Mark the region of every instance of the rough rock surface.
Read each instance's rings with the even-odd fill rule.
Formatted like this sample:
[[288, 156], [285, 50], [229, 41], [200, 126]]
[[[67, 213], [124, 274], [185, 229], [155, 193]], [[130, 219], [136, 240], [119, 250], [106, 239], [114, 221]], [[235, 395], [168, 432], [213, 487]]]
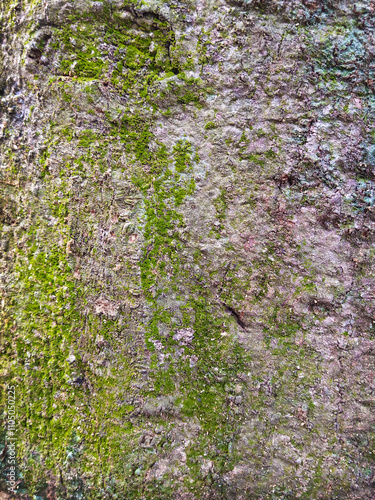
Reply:
[[[375, 494], [374, 340], [375, 144], [374, 112], [375, 70], [375, 1], [367, 0], [191, 0], [176, 1], [2, 0], [0, 7], [0, 185], [1, 382], [16, 387], [17, 495], [18, 499], [373, 499]], [[2, 432], [0, 491], [9, 499], [9, 427]], [[5, 424], [8, 418], [9, 391], [1, 391]]]

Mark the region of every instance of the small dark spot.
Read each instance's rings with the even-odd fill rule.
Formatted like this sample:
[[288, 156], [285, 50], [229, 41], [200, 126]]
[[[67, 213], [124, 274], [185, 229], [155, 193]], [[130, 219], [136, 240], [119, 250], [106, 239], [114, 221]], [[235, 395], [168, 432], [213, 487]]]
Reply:
[[227, 311], [228, 312], [232, 315], [238, 324], [241, 328], [246, 329], [246, 325], [245, 324], [242, 320], [239, 313], [232, 308], [233, 307], [226, 305], [228, 304], [223, 303], [224, 306]]
[[5, 79], [1, 80], [0, 81], [0, 96], [4, 96], [5, 94], [6, 87], [6, 83]]
[[82, 385], [85, 380], [85, 378], [83, 377], [78, 377], [74, 379], [73, 378], [73, 383], [76, 385]]
[[40, 50], [36, 48], [31, 48], [28, 53], [28, 57], [34, 60], [38, 60], [41, 58], [42, 54], [41, 50]]
[[333, 311], [335, 309], [335, 305], [331, 302], [325, 299], [321, 299], [316, 297], [310, 297], [308, 301], [308, 306], [311, 311], [315, 313], [325, 313]]

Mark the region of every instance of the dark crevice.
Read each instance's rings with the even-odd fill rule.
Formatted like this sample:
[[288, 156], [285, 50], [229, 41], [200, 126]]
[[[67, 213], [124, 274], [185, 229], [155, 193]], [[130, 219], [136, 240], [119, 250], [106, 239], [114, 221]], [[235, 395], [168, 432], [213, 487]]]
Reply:
[[234, 318], [239, 326], [243, 329], [246, 329], [246, 325], [242, 320], [238, 312], [236, 311], [230, 306], [224, 303], [223, 304], [227, 312], [231, 314]]

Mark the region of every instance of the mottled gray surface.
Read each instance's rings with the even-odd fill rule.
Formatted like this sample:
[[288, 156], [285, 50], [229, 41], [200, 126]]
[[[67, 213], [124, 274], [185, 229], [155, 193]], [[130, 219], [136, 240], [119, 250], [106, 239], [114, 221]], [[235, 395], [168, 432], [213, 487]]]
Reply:
[[374, 1], [303, 0], [163, 2], [156, 0], [139, 3], [52, 0], [5, 2], [1, 5], [0, 132], [1, 367], [3, 381], [17, 387], [19, 498], [68, 499], [126, 498], [175, 499], [373, 499], [375, 486], [374, 379], [375, 130], [373, 126], [375, 77]]

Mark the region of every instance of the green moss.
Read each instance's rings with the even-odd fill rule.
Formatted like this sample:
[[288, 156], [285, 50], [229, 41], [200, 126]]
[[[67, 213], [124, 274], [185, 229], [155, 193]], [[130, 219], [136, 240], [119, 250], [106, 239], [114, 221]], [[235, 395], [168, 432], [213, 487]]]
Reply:
[[218, 126], [217, 125], [215, 122], [212, 121], [208, 122], [205, 126], [205, 130], [209, 130], [214, 129]]
[[72, 127], [66, 127], [61, 130], [61, 135], [66, 138], [68, 142], [71, 142], [73, 138], [74, 134], [74, 128]]
[[[232, 334], [234, 319], [218, 307], [217, 298], [199, 275], [188, 266], [189, 239], [181, 207], [195, 191], [194, 169], [200, 157], [189, 141], [179, 139], [171, 150], [158, 142], [152, 131], [153, 118], [147, 109], [161, 97], [152, 86], [160, 76], [178, 74], [178, 84], [171, 83], [165, 97], [175, 94], [178, 103], [203, 106], [205, 91], [201, 80], [188, 78], [170, 60], [167, 48], [174, 41], [168, 25], [155, 19], [153, 23], [154, 49], [150, 50], [148, 27], [143, 34], [129, 23], [112, 16], [106, 5], [99, 24], [107, 27], [101, 30], [94, 15], [72, 16], [71, 22], [78, 25], [76, 32], [69, 27], [54, 28], [53, 49], [63, 46], [64, 58], [59, 69], [60, 76], [50, 81], [51, 92], [70, 105], [64, 109], [77, 109], [77, 94], [87, 107], [95, 101], [98, 84], [87, 84], [91, 78], [116, 87], [116, 92], [125, 92], [131, 103], [118, 118], [108, 110], [106, 125], [101, 131], [86, 129], [75, 136], [68, 125], [61, 129], [51, 123], [51, 134], [39, 159], [43, 180], [43, 195], [31, 211], [49, 216], [30, 219], [24, 247], [16, 251], [17, 286], [10, 301], [13, 319], [6, 324], [6, 337], [13, 352], [9, 376], [17, 380], [19, 390], [20, 442], [19, 456], [29, 495], [44, 495], [49, 473], [58, 478], [62, 470], [85, 477], [85, 483], [71, 481], [72, 497], [96, 498], [101, 489], [130, 498], [139, 498], [140, 493], [151, 498], [168, 498], [176, 489], [167, 476], [161, 484], [154, 482], [144, 484], [145, 475], [156, 459], [154, 454], [134, 451], [147, 423], [168, 420], [165, 415], [151, 419], [135, 415], [132, 399], [135, 390], [131, 384], [137, 377], [134, 356], [143, 357], [142, 347], [134, 354], [123, 340], [124, 321], [100, 317], [92, 313], [92, 299], [103, 291], [98, 282], [81, 284], [73, 275], [78, 259], [86, 250], [96, 264], [103, 256], [96, 243], [88, 250], [75, 245], [75, 235], [87, 232], [93, 241], [92, 219], [109, 210], [113, 200], [98, 179], [108, 168], [108, 146], [117, 143], [126, 155], [128, 177], [142, 197], [142, 219], [138, 225], [145, 241], [139, 265], [140, 281], [137, 285], [148, 303], [149, 315], [139, 330], [145, 329], [145, 345], [151, 353], [149, 384], [135, 394], [150, 398], [170, 394], [182, 419], [200, 422], [200, 429], [195, 444], [188, 447], [188, 466], [196, 482], [186, 485], [198, 493], [206, 488], [196, 459], [206, 453], [220, 473], [230, 470], [234, 462], [231, 450], [241, 417], [228, 402], [228, 397], [248, 362], [248, 356]], [[48, 159], [56, 152], [60, 138], [86, 151], [62, 159], [56, 178], [50, 174]], [[108, 370], [94, 364], [99, 349], [95, 341], [99, 334], [108, 344], [113, 355]], [[91, 193], [80, 192], [78, 204], [71, 187], [72, 176], [90, 180]], [[194, 331], [192, 346], [182, 345], [174, 338], [176, 330], [190, 328]], [[216, 201], [218, 218], [225, 219], [226, 204], [224, 190]], [[154, 343], [160, 341], [169, 363], [161, 363]], [[110, 54], [98, 49], [98, 37], [115, 48]], [[104, 200], [90, 214], [89, 196]], [[205, 268], [199, 251], [195, 256], [197, 264]], [[170, 443], [166, 438], [165, 447], [157, 453], [164, 453]], [[72, 78], [68, 86], [64, 80], [65, 75]], [[50, 217], [54, 221], [53, 231], [48, 224]]]
[[[188, 463], [192, 470], [196, 468], [194, 456], [206, 452], [220, 470], [227, 470], [231, 463], [228, 448], [229, 443], [235, 439], [231, 415], [222, 411], [227, 399], [226, 385], [237, 380], [237, 374], [244, 369], [246, 356], [237, 343], [229, 337], [220, 335], [224, 329], [228, 329], [231, 321], [224, 312], [220, 316], [211, 302], [210, 296], [185, 270], [183, 254], [184, 243], [180, 241], [178, 229], [184, 227], [183, 217], [175, 210], [183, 201], [186, 195], [193, 192], [194, 185], [184, 177], [192, 171], [194, 158], [191, 145], [187, 142], [178, 141], [171, 156], [174, 161], [175, 174], [167, 167], [153, 183], [154, 192], [146, 197], [145, 252], [140, 265], [143, 290], [154, 312], [146, 330], [147, 346], [152, 351], [156, 351], [152, 342], [157, 341], [162, 344], [164, 354], [170, 354], [168, 366], [161, 367], [156, 354], [152, 364], [153, 396], [172, 394], [178, 397], [175, 404], [180, 405], [182, 414], [189, 418], [196, 417], [202, 426], [202, 433], [188, 451]], [[188, 350], [184, 348], [186, 354], [181, 358], [176, 356], [177, 343], [172, 337], [177, 328], [176, 319], [180, 323], [178, 328], [190, 328], [194, 331], [193, 352], [198, 360], [193, 367], [189, 361]], [[181, 293], [178, 303], [179, 311], [172, 311], [163, 305], [162, 297]], [[160, 333], [161, 326], [163, 331], [169, 330], [170, 334], [166, 337]], [[189, 484], [190, 488], [199, 490], [199, 479], [196, 485]]]
[[214, 199], [214, 203], [217, 213], [217, 217], [220, 222], [223, 222], [225, 219], [227, 208], [226, 193], [225, 189], [221, 189], [221, 192], [219, 196]]
[[86, 130], [81, 133], [79, 139], [78, 146], [87, 148], [97, 140], [97, 135], [91, 130]]
[[[133, 410], [132, 405], [116, 407], [115, 395], [109, 389], [117, 386], [116, 375], [99, 376], [90, 373], [82, 358], [77, 341], [85, 330], [89, 342], [85, 349], [88, 354], [92, 348], [96, 333], [102, 331], [104, 337], [111, 338], [115, 323], [107, 320], [105, 328], [99, 326], [96, 318], [92, 316], [84, 317], [78, 310], [84, 306], [84, 290], [79, 287], [72, 276], [71, 265], [65, 251], [70, 230], [62, 222], [58, 223], [60, 235], [65, 235], [64, 244], [49, 239], [48, 245], [44, 244], [44, 250], [36, 241], [41, 241], [42, 221], [35, 220], [36, 225], [29, 228], [26, 248], [18, 252], [15, 270], [19, 286], [18, 294], [11, 306], [16, 313], [17, 335], [12, 342], [14, 349], [13, 358], [16, 362], [10, 369], [9, 377], [16, 386], [19, 435], [19, 457], [24, 459], [22, 466], [29, 493], [36, 493], [42, 488], [44, 466], [58, 476], [59, 466], [67, 460], [79, 464], [81, 469], [90, 468], [94, 464], [100, 465], [105, 476], [113, 467], [108, 461], [102, 464], [97, 452], [99, 446], [103, 451], [113, 443], [115, 427], [112, 418], [124, 418]], [[132, 371], [126, 376], [126, 368], [129, 364], [127, 358], [121, 358], [121, 386], [126, 394]], [[63, 222], [67, 211], [54, 208], [54, 214]], [[82, 380], [90, 380], [93, 385], [89, 391]], [[91, 398], [90, 392], [97, 392], [96, 398]], [[111, 419], [107, 415], [107, 408], [111, 408]], [[97, 434], [100, 421], [101, 435]], [[34, 458], [39, 456], [44, 458], [39, 461]], [[7, 328], [13, 329], [11, 322]]]

